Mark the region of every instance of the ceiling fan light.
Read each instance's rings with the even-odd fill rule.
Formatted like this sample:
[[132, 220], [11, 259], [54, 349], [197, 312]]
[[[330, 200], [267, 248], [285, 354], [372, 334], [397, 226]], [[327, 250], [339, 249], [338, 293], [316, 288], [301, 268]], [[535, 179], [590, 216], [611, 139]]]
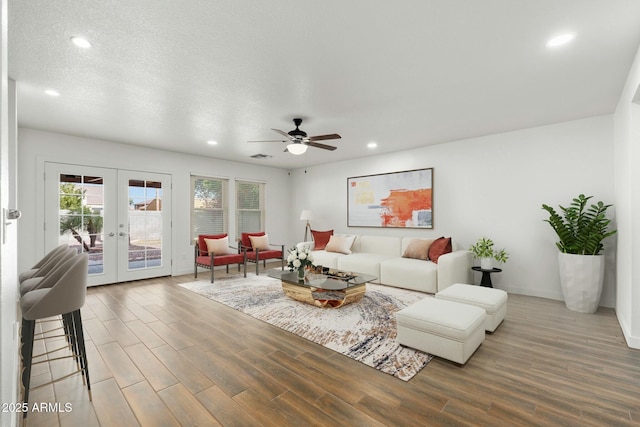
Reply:
[[287, 145], [287, 150], [292, 154], [296, 155], [300, 155], [305, 153], [308, 147], [308, 146], [301, 143], [292, 143]]

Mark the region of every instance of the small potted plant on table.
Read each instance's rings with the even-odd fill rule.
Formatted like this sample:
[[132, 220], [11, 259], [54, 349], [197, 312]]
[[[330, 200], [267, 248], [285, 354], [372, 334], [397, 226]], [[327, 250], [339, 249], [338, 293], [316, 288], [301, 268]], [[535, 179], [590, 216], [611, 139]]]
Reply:
[[508, 255], [504, 248], [499, 250], [493, 249], [494, 243], [492, 240], [486, 237], [482, 237], [474, 244], [469, 249], [475, 257], [480, 259], [480, 266], [482, 270], [493, 270], [493, 262], [503, 263], [507, 261]]

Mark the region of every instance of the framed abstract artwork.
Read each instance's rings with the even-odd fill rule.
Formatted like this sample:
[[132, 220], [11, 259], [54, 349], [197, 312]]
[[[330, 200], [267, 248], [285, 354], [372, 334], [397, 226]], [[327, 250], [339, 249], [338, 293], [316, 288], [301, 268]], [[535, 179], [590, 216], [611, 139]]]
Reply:
[[347, 214], [349, 227], [373, 227], [416, 228], [433, 229], [433, 168], [422, 169], [347, 178], [348, 196]]

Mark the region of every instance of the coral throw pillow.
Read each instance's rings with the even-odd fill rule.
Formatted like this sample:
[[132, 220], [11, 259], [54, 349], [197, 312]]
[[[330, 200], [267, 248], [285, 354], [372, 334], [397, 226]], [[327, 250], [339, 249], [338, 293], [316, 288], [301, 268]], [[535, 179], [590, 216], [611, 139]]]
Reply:
[[256, 236], [250, 235], [249, 237], [253, 250], [269, 250], [269, 244], [268, 235], [266, 234], [262, 236]]
[[232, 253], [229, 247], [229, 240], [227, 235], [223, 238], [214, 239], [204, 238], [206, 244], [208, 253], [214, 253], [214, 255], [224, 255]]
[[422, 260], [429, 260], [429, 250], [431, 246], [434, 241], [433, 239], [413, 239], [409, 244], [401, 257]]
[[333, 230], [323, 231], [311, 230], [313, 238], [314, 244], [314, 250], [321, 250], [325, 249], [328, 243], [330, 238], [333, 234]]
[[440, 237], [434, 241], [429, 249], [429, 259], [433, 262], [437, 264], [439, 257], [447, 253], [452, 252], [451, 238]]
[[199, 255], [202, 256], [208, 256], [208, 252], [207, 245], [205, 241], [205, 239], [220, 239], [228, 236], [225, 232], [224, 234], [208, 235], [199, 235], [198, 237], [198, 241]]
[[248, 250], [252, 250], [252, 247], [251, 242], [249, 236], [263, 236], [267, 233], [263, 232], [256, 232], [252, 233], [242, 233], [241, 236], [241, 242], [242, 246], [247, 248]]

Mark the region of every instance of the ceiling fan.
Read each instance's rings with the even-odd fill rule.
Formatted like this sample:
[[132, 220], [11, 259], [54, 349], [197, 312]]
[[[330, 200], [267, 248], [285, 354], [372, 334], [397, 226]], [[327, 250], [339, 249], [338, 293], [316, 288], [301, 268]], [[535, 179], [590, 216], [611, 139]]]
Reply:
[[256, 141], [247, 141], [250, 142], [287, 142], [289, 143], [284, 151], [296, 155], [304, 154], [309, 146], [334, 151], [337, 147], [316, 142], [319, 141], [337, 139], [341, 139], [341, 136], [337, 134], [332, 134], [313, 136], [309, 137], [306, 132], [298, 129], [302, 122], [302, 118], [294, 118], [293, 121], [296, 127], [295, 129], [288, 132], [288, 133], [278, 129], [271, 129], [288, 139], [282, 140]]

